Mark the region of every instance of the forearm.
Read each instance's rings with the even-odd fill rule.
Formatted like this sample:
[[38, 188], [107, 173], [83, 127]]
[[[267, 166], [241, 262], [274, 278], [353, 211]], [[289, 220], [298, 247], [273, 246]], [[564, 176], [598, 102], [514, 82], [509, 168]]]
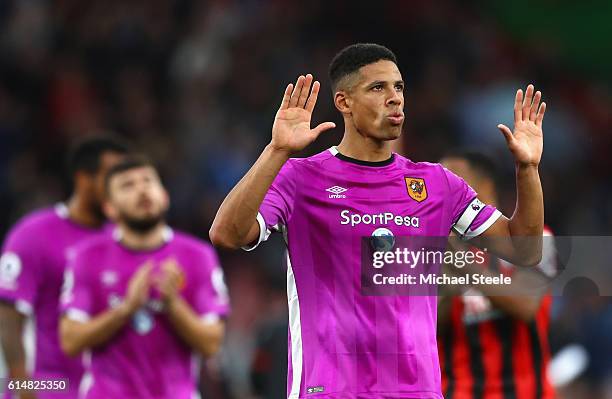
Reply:
[[512, 236], [524, 236], [541, 237], [543, 232], [544, 220], [544, 212], [543, 193], [537, 166], [517, 166], [516, 171], [517, 200], [515, 210], [509, 224], [510, 231]]
[[111, 339], [128, 321], [133, 313], [124, 303], [116, 307], [106, 311], [85, 322], [75, 321], [64, 316], [60, 323], [60, 341], [62, 349], [65, 353], [71, 356], [77, 355], [85, 349], [95, 347], [105, 343]]
[[218, 246], [230, 248], [237, 248], [249, 244], [253, 237], [249, 237], [260, 206], [269, 188], [282, 167], [289, 157], [288, 153], [276, 150], [268, 144], [256, 162], [247, 173], [225, 198], [218, 211], [212, 225], [210, 232], [211, 241]]
[[222, 341], [224, 330], [223, 323], [219, 322], [205, 323], [179, 295], [177, 297], [167, 302], [166, 309], [168, 318], [175, 332], [185, 343], [198, 352], [205, 356], [210, 356], [215, 354], [219, 349]]
[[542, 189], [537, 166], [517, 166], [516, 174], [517, 196], [515, 211], [509, 221], [508, 226], [509, 231], [513, 243], [515, 254], [519, 254], [520, 264], [527, 265], [533, 265], [540, 262], [542, 254], [542, 238], [544, 222], [544, 210]]
[[8, 371], [8, 376], [12, 378], [24, 379], [29, 377], [26, 368], [25, 352], [22, 339], [23, 328], [25, 317], [21, 314], [10, 304], [0, 303], [0, 342], [2, 346], [2, 350]]

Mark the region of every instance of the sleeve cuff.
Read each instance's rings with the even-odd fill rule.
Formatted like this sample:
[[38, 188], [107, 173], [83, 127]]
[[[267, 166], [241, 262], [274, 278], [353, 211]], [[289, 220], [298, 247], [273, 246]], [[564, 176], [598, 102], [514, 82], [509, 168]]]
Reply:
[[68, 319], [79, 322], [84, 323], [90, 320], [90, 315], [86, 312], [80, 309], [74, 308], [68, 308], [64, 313]]
[[270, 234], [270, 233], [267, 229], [266, 223], [262, 215], [258, 212], [256, 219], [259, 225], [260, 231], [259, 236], [256, 242], [252, 244], [248, 245], [242, 247], [243, 250], [247, 251], [251, 251], [258, 247], [260, 243], [266, 240]]
[[19, 299], [15, 301], [15, 309], [20, 313], [26, 316], [31, 316], [33, 313], [33, 309], [32, 305], [28, 302], [24, 300]]
[[202, 315], [200, 319], [202, 323], [207, 324], [214, 324], [220, 321], [221, 319], [220, 315], [216, 313], [210, 312], [203, 315]]
[[16, 311], [25, 316], [29, 317], [33, 315], [33, 308], [32, 304], [28, 301], [23, 299], [6, 297], [0, 296], [0, 301], [13, 306]]

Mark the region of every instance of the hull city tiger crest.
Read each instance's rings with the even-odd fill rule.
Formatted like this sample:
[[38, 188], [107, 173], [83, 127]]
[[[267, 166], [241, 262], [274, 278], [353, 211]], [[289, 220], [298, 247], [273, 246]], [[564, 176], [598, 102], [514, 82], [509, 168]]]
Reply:
[[424, 179], [423, 178], [405, 177], [405, 181], [408, 193], [411, 198], [418, 202], [424, 201], [427, 197], [427, 191]]

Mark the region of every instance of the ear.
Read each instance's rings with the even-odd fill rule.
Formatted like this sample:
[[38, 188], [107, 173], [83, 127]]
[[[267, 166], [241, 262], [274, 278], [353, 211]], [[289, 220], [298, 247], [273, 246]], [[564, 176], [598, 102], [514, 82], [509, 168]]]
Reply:
[[117, 210], [111, 203], [108, 199], [105, 199], [102, 206], [103, 206], [103, 210], [105, 214], [108, 219], [114, 222], [117, 222], [118, 218], [119, 215]]
[[82, 189], [91, 185], [92, 178], [90, 174], [86, 173], [85, 171], [79, 170], [74, 173], [74, 189], [77, 190]]
[[351, 108], [352, 102], [350, 97], [348, 93], [343, 90], [339, 90], [341, 91], [336, 92], [334, 96], [334, 104], [337, 109], [343, 114], [351, 114]]
[[166, 189], [164, 187], [163, 192], [163, 207], [164, 211], [167, 211], [169, 209], [170, 205], [170, 197]]

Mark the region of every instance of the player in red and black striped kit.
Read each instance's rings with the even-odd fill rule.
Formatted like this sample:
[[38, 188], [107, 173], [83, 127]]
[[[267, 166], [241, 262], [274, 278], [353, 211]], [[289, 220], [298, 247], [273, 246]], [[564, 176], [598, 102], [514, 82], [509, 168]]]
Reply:
[[[556, 395], [545, 373], [550, 357], [548, 339], [550, 312], [552, 297], [545, 292], [532, 296], [525, 295], [513, 296], [493, 291], [490, 287], [474, 287], [456, 296], [441, 296], [438, 319], [438, 339], [443, 391], [445, 399], [552, 399]], [[495, 165], [484, 155], [473, 152], [463, 151], [447, 155], [442, 161], [443, 165], [466, 180], [478, 193], [485, 203], [497, 205], [497, 198]], [[556, 272], [556, 253], [552, 239], [544, 239], [543, 261], [534, 269], [522, 270], [493, 256], [487, 259], [488, 272], [492, 275], [512, 275], [513, 284], [533, 283], [533, 276], [552, 278]], [[553, 234], [545, 228], [544, 236]]]

